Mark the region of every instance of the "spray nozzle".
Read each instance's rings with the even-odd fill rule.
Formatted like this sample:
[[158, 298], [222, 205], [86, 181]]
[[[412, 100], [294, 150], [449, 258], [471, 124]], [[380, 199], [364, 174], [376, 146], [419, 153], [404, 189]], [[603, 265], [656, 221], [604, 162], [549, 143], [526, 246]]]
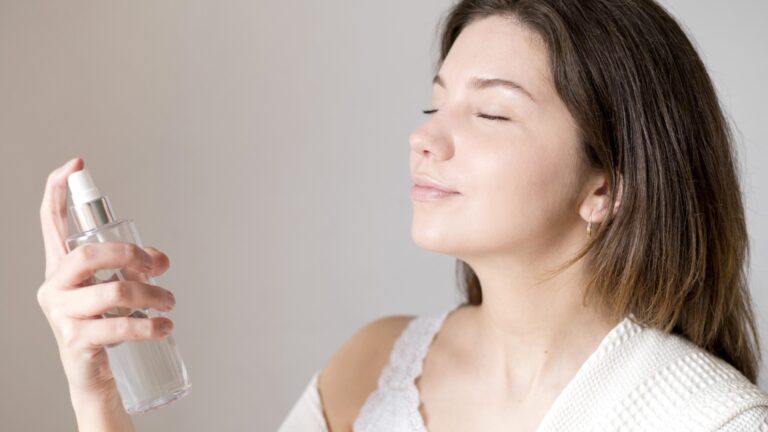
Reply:
[[72, 200], [74, 205], [83, 204], [98, 199], [101, 195], [92, 178], [88, 170], [86, 168], [68, 175], [68, 186], [72, 195]]

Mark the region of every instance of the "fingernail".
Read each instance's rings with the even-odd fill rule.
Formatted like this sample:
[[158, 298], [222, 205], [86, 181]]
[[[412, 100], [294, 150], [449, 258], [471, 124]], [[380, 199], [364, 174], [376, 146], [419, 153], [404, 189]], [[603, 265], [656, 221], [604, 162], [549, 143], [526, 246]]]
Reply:
[[168, 320], [167, 321], [163, 321], [160, 327], [160, 331], [165, 334], [166, 334], [170, 333], [173, 327], [173, 325], [172, 321]]
[[174, 307], [176, 302], [175, 297], [173, 294], [169, 292], [166, 296], [166, 305], [169, 309]]

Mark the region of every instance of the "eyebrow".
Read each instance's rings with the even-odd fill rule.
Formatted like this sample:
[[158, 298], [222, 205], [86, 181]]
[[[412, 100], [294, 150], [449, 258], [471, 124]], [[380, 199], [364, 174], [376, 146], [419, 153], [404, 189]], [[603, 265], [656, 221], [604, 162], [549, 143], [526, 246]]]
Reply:
[[[526, 96], [536, 103], [536, 99], [523, 86], [516, 82], [498, 78], [487, 78], [473, 77], [469, 82], [471, 87], [477, 89], [482, 89], [496, 87], [502, 87], [517, 92]], [[433, 79], [433, 83], [445, 88], [444, 82], [438, 74]]]

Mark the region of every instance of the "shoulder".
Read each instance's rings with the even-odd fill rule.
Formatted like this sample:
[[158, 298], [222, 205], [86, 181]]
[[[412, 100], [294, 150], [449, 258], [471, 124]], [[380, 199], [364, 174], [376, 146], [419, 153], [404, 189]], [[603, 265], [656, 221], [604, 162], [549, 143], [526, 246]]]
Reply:
[[[750, 430], [764, 423], [768, 410], [768, 394], [725, 360], [698, 346], [682, 336], [651, 329], [645, 329], [638, 351], [632, 353], [641, 358], [645, 357], [649, 367], [642, 386], [648, 397], [656, 402], [676, 408], [670, 410], [671, 422], [704, 424], [724, 430]], [[730, 429], [733, 424], [737, 429]]]
[[755, 432], [768, 430], [768, 406], [755, 406], [737, 414], [731, 418], [721, 427], [716, 430], [719, 432], [732, 432], [753, 431]]
[[317, 379], [318, 389], [326, 418], [332, 431], [351, 430], [353, 423], [369, 394], [376, 389], [380, 372], [388, 362], [390, 353], [395, 342], [407, 325], [416, 316], [400, 315], [393, 315], [376, 319], [359, 328], [335, 353], [320, 372]]

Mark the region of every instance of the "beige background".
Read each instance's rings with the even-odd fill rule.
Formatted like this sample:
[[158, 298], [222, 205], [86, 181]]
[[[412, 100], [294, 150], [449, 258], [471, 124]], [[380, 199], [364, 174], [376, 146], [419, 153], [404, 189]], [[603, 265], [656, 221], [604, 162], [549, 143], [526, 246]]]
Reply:
[[[31, 1], [0, 0], [0, 198], [4, 245], [0, 250], [0, 417], [3, 431], [76, 429], [53, 336], [34, 296], [43, 278], [43, 254], [38, 211], [47, 172], [71, 157], [82, 156], [102, 190], [111, 197], [119, 216], [135, 218], [145, 244], [167, 251], [173, 266], [158, 282], [177, 292], [176, 336], [194, 386], [188, 398], [157, 411], [133, 417], [138, 430], [229, 431], [274, 431], [315, 370], [361, 325], [381, 315], [427, 313], [448, 307], [459, 299], [453, 278], [453, 259], [419, 250], [410, 240], [408, 133], [422, 121], [421, 109], [427, 108], [436, 49], [435, 24], [452, 2], [446, 0], [346, 1]], [[730, 116], [737, 124], [752, 245], [752, 285], [763, 333], [767, 337], [768, 191], [766, 137], [768, 59], [762, 42], [768, 39], [768, 9], [763, 1], [708, 2], [680, 0], [668, 2], [699, 44]]]

